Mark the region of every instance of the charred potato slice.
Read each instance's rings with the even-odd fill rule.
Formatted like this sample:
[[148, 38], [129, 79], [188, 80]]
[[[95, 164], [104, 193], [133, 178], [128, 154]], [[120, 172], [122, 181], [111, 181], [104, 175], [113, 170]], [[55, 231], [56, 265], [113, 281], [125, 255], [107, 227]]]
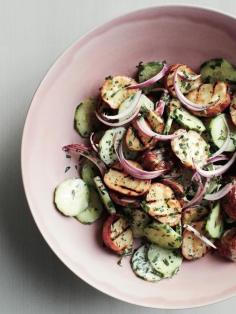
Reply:
[[113, 77], [107, 77], [105, 80], [101, 89], [101, 96], [102, 100], [106, 103], [113, 109], [118, 109], [122, 102], [132, 95], [138, 91], [137, 89], [127, 89], [126, 87], [133, 84], [136, 84], [135, 80], [129, 77], [123, 76], [117, 76]]
[[[196, 74], [191, 68], [186, 65], [182, 64], [175, 64], [171, 66], [167, 75], [165, 78], [165, 86], [166, 88], [172, 96], [176, 97], [176, 95], [174, 85], [174, 76], [177, 69], [181, 72], [184, 73], [186, 73], [186, 75], [191, 74], [189, 75], [194, 75]], [[199, 77], [197, 80], [191, 81], [184, 81], [183, 79], [180, 89], [183, 94], [186, 94], [191, 91], [198, 88], [201, 84], [201, 80]]]
[[230, 105], [230, 113], [231, 119], [234, 125], [236, 126], [236, 94], [234, 94], [232, 101]]
[[205, 207], [189, 207], [183, 212], [182, 217], [182, 223], [185, 224], [191, 224], [191, 223], [203, 220], [204, 218], [208, 216], [209, 212], [209, 209]]
[[229, 193], [225, 195], [221, 202], [223, 209], [231, 219], [236, 220], [236, 176], [233, 181], [233, 186]]
[[235, 227], [226, 231], [223, 235], [218, 243], [218, 253], [222, 256], [234, 262], [236, 262], [236, 229]]
[[171, 141], [171, 145], [172, 149], [175, 154], [180, 160], [185, 167], [194, 169], [194, 164], [198, 165], [200, 167], [204, 166], [207, 162], [209, 154], [209, 146], [200, 134], [195, 131], [190, 130], [179, 137], [176, 138]]
[[[104, 181], [108, 188], [112, 190], [125, 195], [134, 196], [139, 196], [144, 194], [148, 192], [149, 189], [151, 184], [150, 180], [144, 180], [136, 179], [125, 173], [111, 168], [105, 175], [104, 177]], [[137, 166], [137, 162], [128, 161], [131, 163], [136, 166]]]
[[[183, 233], [182, 254], [186, 260], [193, 260], [198, 259], [204, 256], [208, 251], [208, 249], [205, 243], [194, 235], [191, 231], [186, 230], [185, 229]], [[205, 222], [201, 221], [197, 222], [192, 224], [192, 225], [195, 229], [201, 233], [203, 233], [204, 228], [205, 226]]]
[[170, 214], [172, 215], [162, 216], [164, 217], [160, 216], [159, 216], [157, 220], [162, 223], [165, 224], [167, 224], [172, 227], [179, 225], [181, 221], [181, 214]]
[[[140, 157], [140, 161], [144, 169], [151, 171], [158, 170], [162, 170], [166, 169], [166, 173], [167, 172], [171, 170], [174, 163], [173, 162], [171, 157], [170, 156], [170, 152], [163, 148], [159, 148], [154, 150], [144, 152], [142, 156]], [[167, 157], [168, 155], [168, 159], [167, 161]]]
[[126, 145], [129, 150], [134, 151], [141, 151], [145, 150], [145, 147], [141, 141], [138, 137], [137, 132], [133, 127], [129, 127], [126, 133], [125, 140]]
[[162, 183], [168, 186], [174, 191], [175, 195], [179, 197], [183, 197], [185, 192], [184, 189], [183, 185], [175, 180], [173, 179], [169, 179], [167, 178], [162, 180]]
[[193, 111], [194, 115], [198, 116], [207, 117], [213, 117], [221, 113], [222, 112], [230, 105], [231, 99], [229, 92], [228, 84], [224, 82], [218, 82], [215, 84], [203, 84], [196, 90], [192, 91], [186, 95], [186, 97], [196, 104], [202, 104], [210, 107], [203, 111]]

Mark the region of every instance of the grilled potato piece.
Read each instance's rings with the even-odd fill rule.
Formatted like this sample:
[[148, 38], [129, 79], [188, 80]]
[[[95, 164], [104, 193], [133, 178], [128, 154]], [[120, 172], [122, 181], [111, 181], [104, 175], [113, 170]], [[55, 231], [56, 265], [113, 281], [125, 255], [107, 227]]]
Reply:
[[[153, 150], [144, 152], [142, 156], [140, 157], [140, 161], [144, 169], [151, 171], [158, 170], [162, 170], [166, 169], [166, 172], [169, 172], [172, 168], [174, 164], [174, 163], [170, 155], [173, 152], [168, 151], [164, 148], [160, 148]], [[167, 161], [167, 157], [168, 155], [168, 159]]]
[[[193, 260], [198, 259], [202, 257], [208, 252], [208, 248], [205, 243], [195, 236], [191, 231], [185, 230], [184, 230], [183, 234], [182, 251], [182, 255], [188, 260]], [[192, 224], [192, 225], [195, 229], [201, 233], [203, 232], [205, 226], [205, 222], [204, 221], [200, 221], [198, 222]]]
[[229, 193], [224, 196], [221, 202], [223, 209], [227, 214], [230, 218], [236, 221], [236, 177], [234, 177], [233, 182], [233, 186]]
[[175, 154], [180, 160], [184, 166], [190, 168], [194, 169], [194, 164], [198, 165], [200, 167], [204, 166], [207, 162], [207, 161], [209, 154], [209, 146], [200, 134], [195, 131], [190, 130], [179, 137], [174, 139], [171, 141], [171, 145], [172, 149]]
[[168, 186], [174, 191], [175, 195], [179, 197], [183, 197], [185, 192], [184, 189], [183, 185], [175, 180], [166, 178], [162, 180], [162, 183]]
[[[127, 147], [132, 151], [142, 151], [148, 148], [153, 148], [157, 142], [158, 140], [151, 137], [147, 136], [141, 132], [139, 131], [141, 130], [136, 129], [135, 125], [134, 123], [133, 127], [129, 127], [127, 131], [125, 139]], [[161, 118], [159, 114], [153, 111], [147, 111], [145, 114], [145, 118], [152, 130], [158, 133], [162, 133], [164, 129], [164, 122], [162, 118]]]
[[[151, 184], [151, 180], [144, 180], [136, 179], [129, 175], [121, 171], [116, 170], [111, 168], [105, 175], [104, 177], [104, 181], [108, 188], [115, 191], [125, 195], [134, 196], [139, 196], [145, 194], [149, 189]], [[133, 161], [128, 161], [138, 168], [139, 164]]]
[[218, 253], [222, 256], [234, 262], [236, 262], [236, 229], [235, 227], [225, 231], [225, 232], [221, 238], [218, 243]]
[[234, 94], [233, 98], [230, 105], [230, 113], [231, 119], [234, 125], [236, 126], [236, 94]]
[[221, 113], [222, 112], [230, 105], [231, 99], [228, 89], [228, 84], [224, 82], [218, 82], [215, 84], [203, 84], [196, 90], [192, 91], [186, 95], [186, 97], [196, 104], [202, 104], [210, 107], [203, 111], [192, 111], [196, 116], [209, 117], [213, 117]]
[[[196, 74], [191, 68], [186, 65], [182, 64], [175, 64], [171, 66], [167, 75], [164, 82], [166, 88], [172, 96], [176, 97], [176, 95], [174, 85], [174, 76], [177, 69], [181, 72], [184, 73], [186, 73], [186, 75], [190, 74], [194, 75]], [[183, 94], [186, 94], [191, 91], [198, 88], [201, 84], [201, 80], [199, 77], [197, 80], [191, 81], [186, 81], [182, 80], [182, 83], [180, 89]]]
[[155, 219], [165, 224], [169, 224], [170, 226], [174, 226], [180, 223], [181, 216], [180, 214], [181, 210], [181, 206], [179, 202], [175, 197], [173, 190], [169, 187], [161, 183], [153, 183], [146, 197], [146, 201], [143, 205], [144, 208], [148, 213], [151, 216]]
[[209, 213], [209, 209], [205, 207], [189, 207], [183, 212], [182, 217], [182, 223], [185, 224], [191, 224], [191, 223], [203, 220]]
[[125, 76], [117, 76], [113, 77], [107, 77], [105, 80], [101, 89], [101, 96], [102, 100], [106, 103], [113, 109], [118, 109], [122, 102], [132, 95], [138, 91], [138, 89], [127, 89], [126, 87], [132, 84], [136, 84], [135, 80], [129, 77]]

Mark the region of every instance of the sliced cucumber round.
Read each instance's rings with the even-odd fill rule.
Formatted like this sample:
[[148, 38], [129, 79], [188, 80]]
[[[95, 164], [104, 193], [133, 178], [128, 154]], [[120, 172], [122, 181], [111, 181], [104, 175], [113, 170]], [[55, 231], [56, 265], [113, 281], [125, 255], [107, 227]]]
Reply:
[[205, 228], [209, 236], [213, 239], [219, 239], [223, 233], [224, 229], [224, 225], [222, 215], [221, 213], [220, 202], [216, 202], [213, 207], [209, 216], [207, 220]]
[[231, 139], [227, 148], [225, 151], [228, 152], [233, 152], [236, 148], [236, 127], [232, 125], [232, 124], [226, 114], [220, 114], [212, 119], [209, 125], [209, 128], [213, 143], [219, 148], [223, 145], [226, 139], [227, 135], [227, 128], [225, 122], [225, 120], [228, 124], [230, 131], [231, 135]]
[[121, 140], [126, 130], [124, 127], [118, 127], [116, 128], [108, 129], [104, 134], [99, 143], [99, 155], [101, 159], [105, 164], [109, 166], [113, 164], [117, 159], [117, 157], [114, 148], [114, 137], [116, 136], [117, 141]]
[[66, 216], [75, 216], [87, 208], [89, 204], [89, 190], [87, 185], [82, 179], [78, 178], [74, 178], [66, 180], [56, 187], [54, 195], [54, 201], [56, 206], [58, 210]]
[[88, 98], [82, 102], [78, 105], [75, 111], [74, 122], [74, 126], [78, 133], [83, 137], [89, 137], [91, 133], [92, 132], [96, 130], [99, 124], [98, 120], [96, 118], [95, 113], [94, 115], [96, 108], [96, 100], [91, 98]]
[[151, 265], [148, 259], [147, 258], [147, 248], [144, 244], [143, 246], [139, 247], [134, 253], [131, 260], [131, 266], [134, 273], [139, 277], [147, 281], [151, 282], [155, 282], [161, 280], [160, 276]]
[[85, 181], [84, 182], [90, 186], [95, 186], [94, 180], [93, 180], [95, 176], [97, 176], [99, 173], [98, 169], [95, 165], [95, 164], [90, 161], [91, 160], [85, 159], [82, 165], [80, 173], [81, 174], [81, 178]]
[[147, 239], [151, 242], [160, 246], [164, 248], [173, 249], [179, 248], [181, 246], [182, 242], [182, 238], [180, 234], [173, 229], [173, 228], [166, 224], [158, 223], [154, 222], [144, 228], [144, 234]]
[[149, 247], [147, 255], [149, 261], [151, 265], [158, 273], [162, 274], [164, 278], [169, 278], [176, 274], [178, 272], [180, 267], [182, 263], [182, 256], [176, 251], [165, 249], [153, 244]]

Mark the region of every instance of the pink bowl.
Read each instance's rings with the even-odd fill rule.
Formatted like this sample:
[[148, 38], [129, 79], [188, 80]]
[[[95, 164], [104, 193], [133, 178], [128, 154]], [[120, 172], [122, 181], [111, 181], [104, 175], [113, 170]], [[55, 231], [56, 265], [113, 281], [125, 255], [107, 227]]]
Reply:
[[96, 94], [104, 76], [118, 74], [131, 75], [139, 62], [157, 59], [166, 60], [170, 63], [186, 63], [197, 68], [204, 60], [214, 57], [224, 57], [236, 63], [236, 19], [220, 13], [198, 8], [179, 6], [168, 6], [151, 8], [131, 13], [113, 20], [99, 27], [87, 34], [66, 51], [57, 61], [45, 77], [34, 97], [26, 120], [22, 143], [22, 171], [25, 190], [32, 214], [43, 236], [57, 256], [78, 276], [94, 287], [114, 297], [131, 303], [149, 307], [164, 308], [186, 308], [204, 305], [228, 298], [236, 294], [236, 264], [226, 262], [210, 255], [196, 262], [186, 262], [177, 276], [172, 279], [155, 284], [145, 282], [134, 276], [129, 265], [128, 259], [123, 263], [123, 267], [117, 266], [117, 258], [102, 248], [99, 224], [95, 226], [83, 226], [74, 219], [65, 218], [56, 211], [53, 204], [53, 191], [55, 186], [66, 177], [77, 175], [75, 169], [68, 171], [65, 175], [64, 170], [69, 163], [60, 149], [64, 144], [81, 141], [73, 129], [73, 116], [76, 105], [85, 97]]

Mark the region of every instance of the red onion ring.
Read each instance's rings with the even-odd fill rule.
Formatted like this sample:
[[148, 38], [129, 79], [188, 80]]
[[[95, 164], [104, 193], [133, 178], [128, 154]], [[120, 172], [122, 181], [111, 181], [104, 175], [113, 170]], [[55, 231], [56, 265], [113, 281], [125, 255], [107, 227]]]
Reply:
[[221, 166], [218, 168], [214, 170], [203, 170], [203, 169], [199, 167], [195, 164], [195, 167], [197, 171], [200, 175], [204, 177], [209, 178], [216, 176], [219, 176], [226, 172], [232, 165], [236, 159], [236, 151], [231, 158], [225, 165]]
[[184, 74], [182, 71], [180, 72], [178, 72], [178, 76], [182, 79], [189, 81], [194, 81], [201, 77], [201, 74], [193, 74], [195, 75], [188, 73]]
[[86, 146], [83, 144], [69, 144], [71, 145], [64, 146], [62, 149], [63, 151], [68, 152], [72, 152], [77, 153], [82, 156], [88, 159], [96, 165], [100, 172], [103, 177], [104, 175], [107, 170], [107, 169], [104, 163], [92, 152], [90, 147]]
[[207, 162], [210, 163], [212, 163], [220, 161], [226, 161], [230, 159], [225, 155], [221, 154], [222, 155], [219, 155], [215, 157], [210, 157]]
[[125, 172], [134, 177], [135, 178], [143, 180], [150, 180], [158, 177], [162, 175], [166, 170], [167, 169], [164, 169], [156, 171], [147, 171], [140, 169], [139, 169], [131, 164], [128, 160], [125, 159], [123, 151], [123, 146], [121, 142], [118, 149], [118, 152], [117, 149], [114, 144], [115, 151], [117, 155], [118, 159], [122, 166]]
[[129, 107], [124, 111], [118, 114], [114, 115], [109, 115], [103, 114], [102, 117], [109, 120], [126, 119], [130, 117], [136, 110], [137, 106], [138, 106], [141, 95], [141, 93], [143, 92], [139, 91], [135, 93], [134, 97], [129, 105]]
[[198, 189], [195, 195], [192, 199], [192, 200], [187, 203], [187, 204], [183, 206], [183, 209], [186, 209], [194, 205], [196, 205], [200, 203], [201, 202], [206, 191], [206, 188], [208, 181], [206, 181], [205, 185], [203, 185], [201, 177], [196, 171], [192, 178], [192, 180], [196, 181], [199, 184]]
[[108, 126], [115, 127], [123, 126], [124, 125], [128, 123], [134, 119], [138, 114], [141, 106], [141, 102], [139, 101], [141, 96], [141, 93], [139, 98], [137, 106], [135, 112], [128, 118], [124, 120], [117, 122], [109, 122], [104, 119], [103, 118], [100, 114], [99, 112], [95, 111], [95, 114], [98, 120], [104, 124]]
[[208, 200], [209, 201], [214, 201], [222, 198], [227, 194], [229, 193], [233, 186], [233, 185], [234, 184], [230, 183], [226, 185], [222, 188], [222, 189], [214, 193], [210, 194], [205, 194], [204, 199]]
[[183, 227], [187, 230], [191, 232], [198, 238], [207, 245], [213, 247], [211, 248], [217, 249], [217, 247], [207, 238], [203, 235], [197, 230], [193, 227], [187, 224], [183, 224], [185, 225]]
[[161, 116], [163, 115], [166, 103], [165, 105], [165, 103], [161, 98], [160, 100], [156, 102], [155, 109], [154, 111], [156, 112]]
[[136, 127], [144, 134], [147, 136], [156, 138], [157, 139], [161, 141], [171, 140], [182, 135], [182, 134], [186, 132], [186, 130], [181, 129], [174, 133], [170, 135], [159, 134], [151, 130], [147, 123], [143, 117], [142, 117], [138, 119], [137, 119], [135, 123]]
[[94, 142], [94, 138], [93, 140], [94, 134], [94, 132], [92, 132], [89, 139], [90, 139], [90, 143], [93, 149], [96, 153], [98, 153], [98, 149], [96, 144]]
[[179, 87], [178, 82], [178, 69], [177, 69], [174, 76], [174, 86], [176, 94], [176, 95], [179, 100], [187, 109], [195, 111], [201, 111], [205, 110], [213, 105], [209, 106], [198, 104], [196, 104], [191, 101], [186, 97], [183, 95]]
[[127, 87], [128, 89], [132, 89], [141, 88], [147, 87], [154, 84], [154, 83], [158, 81], [165, 76], [166, 72], [167, 72], [169, 67], [168, 67], [166, 63], [164, 63], [162, 70], [156, 74], [156, 75], [149, 79], [141, 83], [133, 84]]

